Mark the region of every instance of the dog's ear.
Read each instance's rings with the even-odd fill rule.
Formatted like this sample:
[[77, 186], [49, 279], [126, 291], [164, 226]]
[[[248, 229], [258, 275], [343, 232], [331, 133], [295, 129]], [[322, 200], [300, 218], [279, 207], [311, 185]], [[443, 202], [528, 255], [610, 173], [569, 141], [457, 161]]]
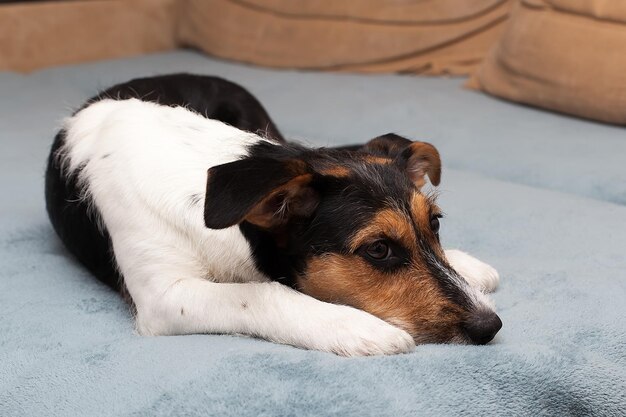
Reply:
[[436, 186], [440, 183], [441, 177], [441, 163], [439, 154], [435, 147], [429, 143], [416, 141], [414, 142], [396, 134], [390, 133], [378, 137], [371, 140], [359, 150], [376, 155], [394, 159], [402, 168], [406, 170], [407, 174], [417, 187], [420, 188], [425, 184], [425, 175], [428, 175], [430, 182]]
[[208, 176], [204, 216], [205, 224], [208, 228], [221, 229], [246, 221], [265, 229], [271, 229], [285, 224], [293, 217], [303, 217], [312, 214], [319, 202], [319, 195], [311, 186], [313, 175], [304, 161], [297, 159], [282, 160], [269, 157], [250, 157], [244, 159], [213, 167], [208, 170]]
[[412, 143], [414, 142], [408, 139], [393, 133], [387, 133], [389, 134], [382, 135], [368, 141], [360, 150], [374, 155], [386, 157], [394, 158]]
[[436, 148], [429, 143], [423, 142], [412, 142], [409, 146], [405, 147], [394, 159], [395, 163], [405, 170], [411, 181], [420, 189], [425, 183], [425, 175], [428, 175], [431, 184], [435, 186], [439, 185], [441, 178], [441, 162], [439, 154]]

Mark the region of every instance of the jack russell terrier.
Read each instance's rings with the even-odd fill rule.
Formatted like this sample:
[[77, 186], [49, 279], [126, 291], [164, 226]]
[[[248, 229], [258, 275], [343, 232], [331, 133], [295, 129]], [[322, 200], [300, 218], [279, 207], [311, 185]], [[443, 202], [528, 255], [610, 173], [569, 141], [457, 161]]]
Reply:
[[426, 176], [435, 187], [440, 182], [441, 166], [438, 151], [429, 143], [413, 141], [391, 134], [378, 137], [361, 146], [313, 149], [286, 142], [260, 103], [246, 89], [220, 78], [180, 74], [133, 80], [102, 92], [65, 121], [52, 146], [46, 176], [46, 201], [51, 223], [69, 251], [99, 279], [122, 292], [133, 307], [138, 333], [144, 335], [176, 335], [196, 333], [233, 333], [258, 337], [275, 342], [349, 356], [402, 353], [412, 350], [416, 343], [463, 343], [486, 344], [503, 325], [485, 293], [494, 290], [500, 278], [492, 267], [462, 252], [442, 249], [439, 238], [440, 209], [433, 196], [421, 192]]

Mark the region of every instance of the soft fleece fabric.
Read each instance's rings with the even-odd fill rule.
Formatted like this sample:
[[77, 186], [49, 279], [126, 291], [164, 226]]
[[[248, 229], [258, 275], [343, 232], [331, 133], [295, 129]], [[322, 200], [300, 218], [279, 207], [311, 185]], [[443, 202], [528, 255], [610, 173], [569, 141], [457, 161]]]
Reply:
[[[260, 70], [218, 62], [190, 52], [178, 52], [48, 70], [26, 76], [0, 72], [0, 395], [0, 416], [307, 416], [584, 415], [617, 416], [626, 413], [626, 140], [624, 130], [521, 107], [461, 89], [462, 80], [403, 77], [314, 74]], [[425, 345], [406, 355], [348, 359], [242, 337], [213, 335], [148, 338], [135, 335], [130, 315], [122, 300], [94, 279], [68, 255], [48, 223], [43, 204], [43, 174], [46, 155], [59, 121], [98, 89], [133, 77], [179, 71], [222, 75], [245, 86], [258, 96], [285, 134], [317, 144], [354, 143], [390, 131], [433, 142], [441, 151], [444, 163], [440, 202], [447, 215], [441, 227], [444, 246], [461, 248], [496, 266], [503, 282], [494, 297], [505, 326], [489, 346]]]

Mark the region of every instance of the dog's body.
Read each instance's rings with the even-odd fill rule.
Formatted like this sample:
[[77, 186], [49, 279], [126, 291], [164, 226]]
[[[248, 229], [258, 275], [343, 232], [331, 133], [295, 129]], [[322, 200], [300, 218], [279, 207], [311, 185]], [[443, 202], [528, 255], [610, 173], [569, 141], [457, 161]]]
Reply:
[[[116, 288], [125, 287], [135, 306], [139, 334], [241, 333], [291, 345], [349, 355], [407, 352], [418, 342], [487, 342], [501, 326], [482, 290], [494, 290], [498, 277], [494, 269], [462, 252], [439, 250], [435, 202], [419, 193], [425, 174], [438, 179], [438, 157], [432, 146], [389, 135], [372, 141], [362, 152], [339, 150], [313, 150], [286, 143], [259, 103], [247, 93], [234, 102], [250, 104], [240, 108], [218, 95], [199, 95], [193, 100], [181, 93], [204, 88], [209, 84], [230, 85], [222, 80], [179, 75], [169, 79], [137, 80], [98, 96], [64, 123], [51, 152], [46, 181], [47, 206], [53, 225], [68, 248], [99, 278]], [[148, 97], [152, 87], [184, 78], [187, 84]], [[262, 137], [248, 131], [263, 131], [270, 137]], [[463, 273], [464, 281], [448, 264]], [[231, 126], [212, 118], [229, 120]]]

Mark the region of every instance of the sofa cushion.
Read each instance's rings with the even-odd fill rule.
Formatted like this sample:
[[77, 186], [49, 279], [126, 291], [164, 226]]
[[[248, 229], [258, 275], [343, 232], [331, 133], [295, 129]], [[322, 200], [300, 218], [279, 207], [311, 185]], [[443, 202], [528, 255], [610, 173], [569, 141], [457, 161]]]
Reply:
[[305, 1], [296, 3], [283, 0], [234, 1], [230, 0], [184, 0], [180, 13], [179, 38], [183, 44], [192, 45], [212, 55], [234, 60], [272, 67], [318, 69], [369, 72], [395, 72], [429, 74], [467, 74], [479, 64], [489, 48], [497, 39], [510, 8], [511, 0], [478, 0], [470, 2], [454, 0], [429, 0], [417, 2], [377, 1], [352, 2], [345, 0], [334, 2]]
[[28, 71], [48, 66], [119, 57], [166, 50], [181, 46], [189, 46], [219, 57], [263, 66], [367, 72], [398, 72], [428, 74], [469, 74], [480, 62], [499, 35], [513, 0], [422, 0], [418, 2], [379, 1], [371, 0], [355, 2], [343, 0], [333, 2], [273, 0], [139, 0], [123, 2], [115, 0], [92, 0], [88, 1], [54, 1], [23, 4], [0, 4], [0, 69]]
[[626, 5], [622, 2], [613, 2], [602, 0], [571, 1], [567, 0], [523, 0], [515, 6], [501, 38], [469, 81], [468, 86], [502, 98], [591, 119], [618, 124], [626, 124]]
[[176, 44], [174, 33], [175, 0], [137, 0], [126, 2], [110, 0], [96, 1], [67, 1], [33, 2], [0, 5], [0, 70], [29, 71], [44, 67], [104, 59], [130, 56], [138, 54], [162, 51], [174, 48]]

